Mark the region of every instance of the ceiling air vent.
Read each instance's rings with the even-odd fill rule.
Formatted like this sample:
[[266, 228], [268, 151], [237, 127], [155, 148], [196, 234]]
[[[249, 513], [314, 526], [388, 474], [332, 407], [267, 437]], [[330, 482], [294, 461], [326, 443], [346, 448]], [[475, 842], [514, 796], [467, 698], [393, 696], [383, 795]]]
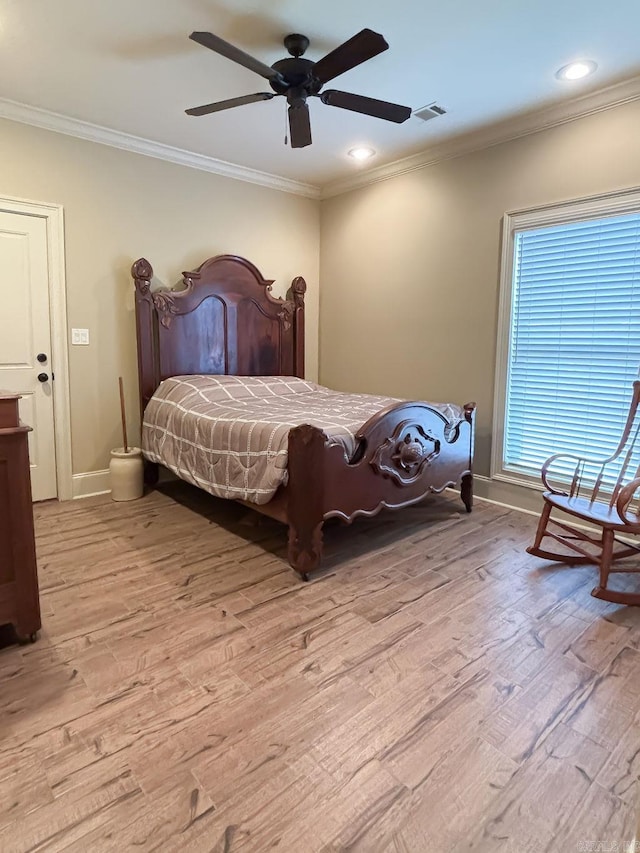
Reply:
[[447, 110], [436, 102], [414, 111], [413, 115], [424, 121], [426, 121], [446, 114]]

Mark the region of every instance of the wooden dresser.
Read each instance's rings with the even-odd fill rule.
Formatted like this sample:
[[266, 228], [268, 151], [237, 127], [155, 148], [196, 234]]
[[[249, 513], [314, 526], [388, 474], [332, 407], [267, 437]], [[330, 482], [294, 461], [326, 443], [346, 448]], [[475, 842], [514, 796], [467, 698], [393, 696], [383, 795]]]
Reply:
[[19, 641], [35, 640], [37, 632], [41, 626], [34, 532], [28, 447], [28, 433], [31, 428], [19, 422], [18, 405], [19, 395], [0, 391], [0, 624], [13, 624]]

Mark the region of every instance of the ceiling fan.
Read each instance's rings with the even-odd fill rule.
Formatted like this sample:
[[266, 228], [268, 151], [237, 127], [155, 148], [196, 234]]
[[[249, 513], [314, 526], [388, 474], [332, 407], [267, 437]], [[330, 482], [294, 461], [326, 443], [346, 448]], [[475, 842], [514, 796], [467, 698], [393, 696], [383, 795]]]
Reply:
[[309, 45], [309, 38], [300, 34], [289, 34], [284, 39], [284, 46], [291, 55], [269, 66], [210, 32], [193, 32], [188, 38], [268, 79], [272, 92], [262, 92], [221, 101], [186, 110], [187, 115], [201, 116], [243, 105], [282, 96], [287, 97], [291, 147], [300, 148], [310, 145], [312, 141], [307, 97], [318, 97], [325, 104], [398, 123], [406, 121], [411, 116], [411, 108], [372, 98], [332, 89], [320, 92], [325, 83], [388, 49], [388, 44], [382, 35], [365, 28], [325, 56], [317, 62], [302, 58]]

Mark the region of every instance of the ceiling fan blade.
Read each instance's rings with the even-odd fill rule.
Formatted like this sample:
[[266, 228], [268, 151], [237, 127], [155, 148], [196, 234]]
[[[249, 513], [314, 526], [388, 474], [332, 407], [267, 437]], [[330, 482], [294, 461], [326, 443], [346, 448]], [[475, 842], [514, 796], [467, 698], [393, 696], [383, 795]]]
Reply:
[[293, 148], [301, 148], [310, 145], [312, 142], [309, 111], [309, 106], [305, 103], [298, 106], [290, 106], [288, 110], [291, 146]]
[[336, 90], [327, 90], [319, 95], [323, 103], [378, 118], [398, 123], [402, 123], [410, 117], [412, 110], [408, 107], [372, 98]]
[[390, 47], [383, 36], [369, 29], [365, 28], [314, 64], [313, 73], [323, 84], [386, 50]]
[[257, 93], [252, 95], [248, 95], [221, 101], [185, 110], [187, 115], [194, 116], [201, 116], [243, 105], [260, 101], [269, 100], [275, 96], [275, 94], [269, 93]]
[[219, 37], [209, 32], [192, 32], [188, 38], [239, 64], [267, 79], [276, 79], [282, 77], [279, 73], [264, 63], [256, 59], [235, 46], [225, 41]]

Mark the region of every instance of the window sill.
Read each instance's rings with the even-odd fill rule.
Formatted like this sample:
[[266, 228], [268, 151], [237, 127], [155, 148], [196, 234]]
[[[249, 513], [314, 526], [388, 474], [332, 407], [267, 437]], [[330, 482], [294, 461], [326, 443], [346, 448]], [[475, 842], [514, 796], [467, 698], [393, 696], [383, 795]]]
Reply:
[[545, 490], [539, 475], [535, 479], [533, 476], [519, 475], [512, 472], [501, 472], [492, 473], [489, 480], [527, 488], [541, 493]]

